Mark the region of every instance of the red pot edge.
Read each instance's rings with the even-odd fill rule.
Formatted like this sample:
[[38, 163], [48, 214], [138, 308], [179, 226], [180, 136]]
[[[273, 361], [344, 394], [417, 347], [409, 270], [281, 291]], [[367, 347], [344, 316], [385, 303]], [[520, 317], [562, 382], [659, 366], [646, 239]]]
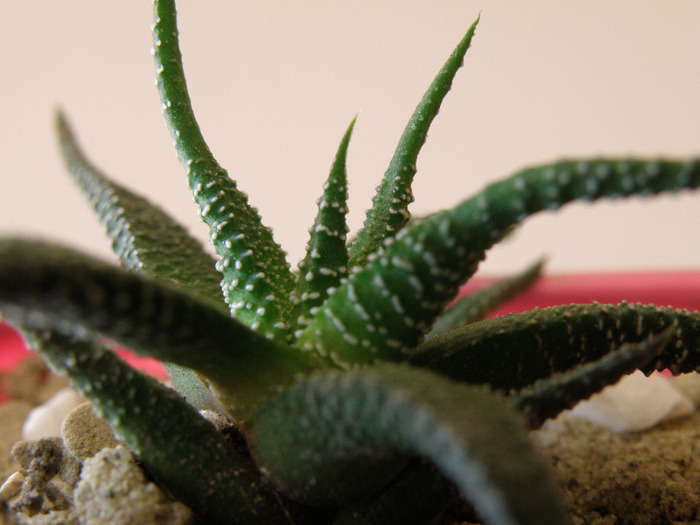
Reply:
[[[544, 307], [571, 303], [588, 304], [594, 302], [606, 304], [615, 304], [625, 301], [632, 303], [638, 302], [694, 311], [700, 310], [700, 270], [682, 270], [676, 271], [591, 273], [550, 275], [543, 276], [530, 288], [493, 312], [493, 316], [501, 315], [529, 310], [535, 307]], [[460, 295], [469, 293], [496, 280], [495, 278], [476, 278], [465, 285], [460, 291]]]

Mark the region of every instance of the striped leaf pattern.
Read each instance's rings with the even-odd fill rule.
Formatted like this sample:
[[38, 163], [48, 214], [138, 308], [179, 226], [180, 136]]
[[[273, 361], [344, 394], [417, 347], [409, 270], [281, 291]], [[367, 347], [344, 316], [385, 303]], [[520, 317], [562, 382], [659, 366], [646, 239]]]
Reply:
[[490, 185], [476, 195], [453, 208], [413, 222], [385, 245], [365, 267], [356, 271], [332, 294], [298, 341], [299, 346], [316, 352], [335, 363], [369, 363], [379, 359], [400, 361], [419, 343], [448, 303], [456, 294], [460, 285], [473, 275], [486, 252], [508, 229], [536, 212], [556, 209], [573, 200], [591, 201], [602, 197], [615, 198], [638, 194], [643, 195], [697, 188], [700, 183], [700, 163], [696, 160], [681, 162], [666, 160], [599, 159], [590, 161], [563, 161], [522, 171], [508, 178]]

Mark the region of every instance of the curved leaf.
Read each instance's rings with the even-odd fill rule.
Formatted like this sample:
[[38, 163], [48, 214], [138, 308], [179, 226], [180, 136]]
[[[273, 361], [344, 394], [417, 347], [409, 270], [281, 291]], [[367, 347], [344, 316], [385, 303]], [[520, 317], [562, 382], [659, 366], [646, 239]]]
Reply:
[[189, 506], [197, 516], [207, 523], [228, 524], [238, 523], [242, 524], [257, 523], [284, 524], [291, 523], [276, 493], [264, 484], [258, 471], [219, 432], [180, 397], [151, 378], [132, 369], [98, 340], [76, 330], [72, 336], [44, 331], [38, 332], [24, 331], [26, 341], [45, 358], [54, 370], [68, 377], [72, 385], [90, 400], [148, 471], [177, 498]]
[[616, 350], [595, 361], [580, 365], [568, 371], [556, 373], [549, 377], [541, 379], [530, 385], [512, 394], [509, 398], [520, 411], [524, 413], [530, 428], [536, 428], [543, 424], [545, 420], [555, 417], [564, 410], [572, 408], [576, 403], [587, 398], [619, 380], [623, 376], [647, 364], [664, 349], [672, 336], [675, 326], [671, 326], [658, 335], [639, 343], [626, 343]]
[[213, 388], [225, 407], [239, 420], [266, 397], [276, 393], [280, 385], [294, 381], [297, 373], [312, 370], [314, 356], [301, 354], [298, 350], [270, 340], [252, 331], [217, 308], [173, 287], [101, 262], [69, 249], [45, 243], [10, 239], [0, 241], [0, 311], [11, 324], [21, 328], [72, 333], [76, 329], [98, 332], [139, 353], [199, 371], [212, 381]]
[[380, 248], [385, 239], [393, 237], [411, 219], [407, 207], [414, 200], [411, 185], [417, 169], [416, 164], [419, 152], [426, 140], [429, 128], [437, 114], [444, 98], [450, 90], [455, 75], [463, 63], [464, 57], [471, 43], [479, 18], [477, 18], [445, 63], [423, 96], [406, 126], [400, 138], [393, 156], [373, 199], [372, 206], [368, 211], [363, 227], [350, 247], [350, 267], [363, 266], [367, 261], [368, 256]]
[[347, 277], [348, 254], [346, 248], [346, 236], [348, 229], [346, 222], [347, 206], [347, 190], [346, 159], [349, 142], [356, 121], [355, 117], [349, 126], [341, 142], [328, 179], [324, 186], [324, 192], [318, 203], [318, 213], [313, 226], [309, 232], [310, 236], [306, 251], [306, 255], [299, 265], [299, 273], [295, 295], [297, 301], [293, 316], [297, 327], [307, 325], [310, 321], [310, 313], [326, 300], [329, 289], [337, 287], [343, 277]]
[[[380, 489], [397, 465], [380, 461], [415, 454], [426, 458], [454, 483], [487, 522], [495, 524], [550, 524], [566, 522], [556, 494], [555, 485], [544, 462], [536, 453], [520, 421], [510, 409], [506, 400], [481, 388], [457, 384], [435, 374], [404, 366], [376, 365], [347, 372], [319, 374], [303, 380], [287, 389], [278, 397], [271, 400], [252, 415], [246, 426], [251, 452], [257, 463], [277, 487], [297, 498], [313, 501], [358, 499]], [[379, 467], [372, 468], [372, 458], [379, 458]]]
[[289, 328], [283, 324], [293, 307], [289, 297], [294, 287], [293, 276], [281, 247], [274, 241], [271, 230], [264, 226], [257, 210], [249, 204], [247, 195], [239, 190], [236, 184], [214, 158], [205, 141], [195, 119], [186, 85], [178, 39], [174, 0], [154, 0], [153, 48], [157, 71], [157, 82], [164, 116], [177, 150], [178, 158], [186, 171], [188, 184], [199, 209], [201, 219], [210, 227], [210, 240], [220, 258], [216, 268], [223, 274], [222, 288], [225, 300], [235, 317], [254, 329], [277, 339], [286, 340]]
[[537, 380], [601, 358], [627, 342], [639, 342], [670, 327], [675, 327], [669, 343], [658, 357], [641, 369], [646, 372], [668, 368], [676, 374], [700, 370], [700, 314], [649, 305], [621, 303], [617, 306], [596, 304], [556, 306], [485, 320], [435, 338], [423, 344], [408, 361], [413, 365], [432, 369], [455, 379], [471, 383], [488, 383], [495, 388], [504, 390], [519, 389]]
[[[110, 180], [92, 165], [81, 151], [64, 115], [58, 111], [56, 122], [61, 151], [68, 170], [98, 215], [112, 243], [112, 248], [125, 268], [150, 275], [166, 282], [174, 282], [180, 287], [228, 310], [223, 302], [215, 301], [221, 297], [220, 274], [215, 268], [215, 261], [189, 233], [166, 213], [143, 198]], [[216, 405], [209, 392], [195, 372], [166, 362], [165, 368], [175, 389], [201, 409], [211, 409]]]
[[112, 248], [125, 268], [145, 273], [161, 280], [175, 283], [180, 287], [213, 302], [221, 297], [220, 275], [214, 267], [215, 261], [187, 231], [160, 208], [111, 180], [92, 165], [82, 152], [63, 114], [59, 111], [56, 116], [56, 125], [62, 154], [69, 172], [99, 217], [112, 244]]
[[502, 279], [458, 299], [447, 308], [445, 312], [438, 317], [430, 332], [426, 335], [425, 340], [483, 319], [490, 312], [503, 303], [508, 301], [531, 286], [540, 276], [545, 261], [540, 260], [522, 272], [513, 276]]
[[420, 221], [414, 221], [369, 262], [368, 266], [354, 273], [332, 294], [299, 339], [298, 344], [330, 357], [329, 362], [368, 363], [379, 359], [401, 361], [417, 346], [463, 282], [474, 274], [487, 249], [509, 228], [535, 212], [557, 208], [575, 199], [590, 200], [695, 188], [700, 184], [700, 161], [595, 160], [577, 162], [567, 161], [525, 170], [488, 186], [481, 192], [452, 209], [434, 214]]

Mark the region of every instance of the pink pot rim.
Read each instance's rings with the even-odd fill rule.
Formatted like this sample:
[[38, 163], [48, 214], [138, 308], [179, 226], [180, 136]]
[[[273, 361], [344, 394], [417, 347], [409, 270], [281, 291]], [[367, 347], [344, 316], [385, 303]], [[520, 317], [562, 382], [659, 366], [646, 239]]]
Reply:
[[[495, 311], [492, 316], [524, 311], [537, 307], [543, 307], [573, 303], [588, 304], [594, 302], [616, 304], [625, 301], [646, 303], [695, 311], [700, 309], [700, 270], [678, 270], [674, 271], [654, 271], [587, 273], [577, 273], [543, 276], [529, 289]], [[460, 295], [467, 294], [492, 282], [496, 278], [475, 278], [462, 288]]]

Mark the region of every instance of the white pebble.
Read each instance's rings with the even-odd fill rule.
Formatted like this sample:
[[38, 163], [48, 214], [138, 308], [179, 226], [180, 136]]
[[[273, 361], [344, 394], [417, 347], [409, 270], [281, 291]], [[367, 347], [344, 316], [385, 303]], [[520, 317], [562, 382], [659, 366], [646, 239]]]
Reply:
[[23, 440], [32, 441], [41, 439], [47, 437], [59, 437], [61, 434], [60, 430], [62, 421], [66, 415], [79, 405], [85, 402], [73, 388], [64, 388], [43, 404], [38, 406], [31, 410], [22, 428], [21, 436]]
[[590, 398], [576, 405], [572, 410], [573, 415], [580, 417], [600, 426], [619, 433], [639, 431], [654, 427], [662, 421], [687, 416], [693, 413], [695, 409], [694, 403], [678, 389], [674, 387], [673, 382], [659, 374], [653, 374], [646, 378], [642, 372], [638, 371], [624, 377], [616, 384], [608, 387]]
[[18, 495], [21, 489], [23, 483], [25, 479], [25, 475], [21, 472], [17, 471], [8, 478], [5, 482], [0, 488], [0, 500], [8, 501]]

